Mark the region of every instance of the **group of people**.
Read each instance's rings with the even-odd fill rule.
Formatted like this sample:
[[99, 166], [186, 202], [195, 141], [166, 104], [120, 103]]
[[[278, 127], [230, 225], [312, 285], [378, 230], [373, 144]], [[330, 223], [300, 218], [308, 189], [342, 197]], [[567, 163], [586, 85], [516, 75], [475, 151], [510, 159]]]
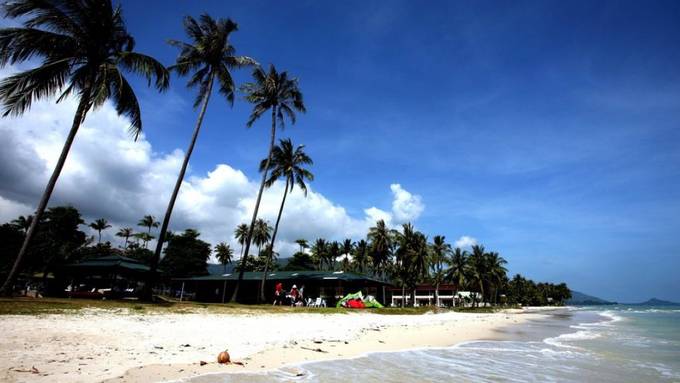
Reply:
[[283, 288], [282, 283], [278, 282], [275, 287], [274, 300], [273, 305], [283, 305], [284, 303], [289, 304], [292, 306], [304, 306], [304, 284], [298, 289], [297, 285], [293, 284], [291, 290], [286, 294]]

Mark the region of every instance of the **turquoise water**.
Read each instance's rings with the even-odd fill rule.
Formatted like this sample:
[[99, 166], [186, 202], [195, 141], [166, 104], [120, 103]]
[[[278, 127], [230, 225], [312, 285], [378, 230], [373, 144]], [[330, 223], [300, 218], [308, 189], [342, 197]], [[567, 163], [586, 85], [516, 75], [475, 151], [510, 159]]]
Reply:
[[[546, 319], [534, 320], [527, 324], [508, 328], [498, 334], [500, 340], [467, 342], [453, 347], [389, 353], [373, 353], [356, 359], [308, 363], [285, 369], [259, 374], [213, 375], [192, 379], [191, 383], [246, 382], [382, 382], [638, 382], [680, 382], [680, 308], [632, 306], [608, 306], [603, 307], [571, 308], [552, 313]], [[296, 376], [290, 371], [301, 372], [303, 376]]]

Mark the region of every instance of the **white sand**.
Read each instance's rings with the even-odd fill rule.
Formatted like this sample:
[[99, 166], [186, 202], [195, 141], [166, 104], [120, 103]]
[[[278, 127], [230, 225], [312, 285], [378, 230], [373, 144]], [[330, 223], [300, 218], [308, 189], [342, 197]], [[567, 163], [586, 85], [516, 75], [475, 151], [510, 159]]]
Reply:
[[[490, 314], [451, 313], [416, 315], [378, 315], [365, 312], [344, 314], [248, 314], [230, 315], [209, 313], [187, 314], [133, 314], [123, 311], [91, 310], [75, 315], [0, 316], [0, 382], [98, 382], [111, 379], [118, 382], [148, 382], [169, 380], [205, 373], [269, 369], [296, 362], [356, 356], [371, 351], [383, 351], [432, 346], [448, 346], [465, 340], [494, 338], [496, 329], [539, 315], [510, 312]], [[245, 362], [245, 366], [215, 364], [216, 354], [227, 348], [233, 360]], [[322, 349], [325, 353], [304, 349]], [[200, 361], [210, 362], [204, 366], [199, 365]]]

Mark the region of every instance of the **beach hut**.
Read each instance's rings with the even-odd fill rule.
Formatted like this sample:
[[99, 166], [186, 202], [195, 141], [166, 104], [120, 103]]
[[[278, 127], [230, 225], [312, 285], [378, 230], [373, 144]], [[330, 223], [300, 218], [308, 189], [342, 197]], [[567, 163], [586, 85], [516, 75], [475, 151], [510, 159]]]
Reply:
[[118, 298], [135, 297], [151, 269], [141, 261], [119, 255], [110, 255], [101, 257], [93, 258], [65, 265], [60, 272], [70, 284], [66, 291], [67, 296], [90, 298]]

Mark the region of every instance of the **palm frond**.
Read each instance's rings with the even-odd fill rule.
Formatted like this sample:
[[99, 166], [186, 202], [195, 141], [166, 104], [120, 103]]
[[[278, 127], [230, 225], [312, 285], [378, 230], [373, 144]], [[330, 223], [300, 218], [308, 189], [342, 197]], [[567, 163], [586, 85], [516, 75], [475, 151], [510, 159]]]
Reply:
[[162, 64], [152, 57], [140, 53], [132, 52], [121, 52], [120, 57], [120, 62], [125, 69], [131, 72], [144, 76], [147, 80], [150, 87], [153, 79], [155, 85], [158, 90], [165, 90], [169, 85], [169, 72]]
[[38, 100], [54, 95], [57, 91], [63, 87], [68, 77], [71, 65], [68, 60], [58, 60], [60, 61], [48, 62], [37, 68], [31, 69], [11, 76], [4, 79], [0, 82], [0, 98], [3, 104], [3, 116], [19, 115], [29, 109], [33, 101]]
[[37, 56], [45, 57], [49, 60], [53, 60], [57, 58], [72, 57], [76, 56], [76, 41], [72, 37], [47, 31], [29, 28], [6, 28], [0, 30], [0, 66], [25, 61]]

